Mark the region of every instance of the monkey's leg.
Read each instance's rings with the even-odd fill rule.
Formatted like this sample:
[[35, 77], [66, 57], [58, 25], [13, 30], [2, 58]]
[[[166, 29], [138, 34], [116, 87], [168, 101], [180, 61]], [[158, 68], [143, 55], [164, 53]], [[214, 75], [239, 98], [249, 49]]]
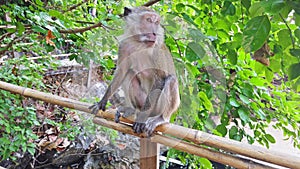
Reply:
[[180, 100], [179, 96], [178, 83], [175, 76], [168, 76], [165, 80], [165, 84], [157, 100], [152, 104], [153, 108], [151, 112], [150, 116], [145, 123], [144, 131], [148, 137], [152, 134], [156, 127], [162, 124], [169, 122], [169, 120], [171, 116], [176, 110], [179, 106]]
[[160, 96], [161, 92], [161, 90], [159, 89], [155, 89], [150, 93], [146, 99], [144, 106], [141, 112], [139, 112], [136, 114], [136, 118], [134, 123], [133, 125], [133, 129], [135, 133], [140, 133], [144, 132], [145, 126], [146, 126], [146, 122], [149, 117], [152, 113], [154, 108], [154, 103], [155, 105]]

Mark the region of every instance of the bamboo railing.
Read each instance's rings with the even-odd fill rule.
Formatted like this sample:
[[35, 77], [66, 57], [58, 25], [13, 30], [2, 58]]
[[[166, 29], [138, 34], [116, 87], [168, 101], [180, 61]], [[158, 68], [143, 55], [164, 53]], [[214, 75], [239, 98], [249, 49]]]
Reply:
[[[280, 166], [291, 168], [300, 168], [300, 158], [293, 155], [270, 150], [263, 147], [251, 145], [232, 140], [226, 138], [220, 137], [196, 130], [172, 124], [165, 124], [156, 128], [157, 133], [149, 139], [153, 142], [159, 143], [185, 152], [207, 158], [214, 161], [237, 168], [272, 168], [268, 166], [248, 159], [245, 159], [240, 156], [229, 154], [230, 153], [237, 154]], [[0, 81], [0, 89], [8, 91], [28, 97], [69, 108], [89, 113], [92, 113], [88, 108], [91, 104], [57, 96], [31, 89], [18, 86]], [[131, 127], [132, 121], [128, 119], [122, 118], [120, 119], [122, 123], [116, 123], [113, 121], [114, 117], [114, 112], [99, 111], [92, 121], [97, 124], [117, 130], [121, 132], [141, 137], [144, 135], [134, 133]], [[221, 149], [223, 152], [217, 151], [214, 149]], [[229, 153], [224, 153], [224, 151]]]

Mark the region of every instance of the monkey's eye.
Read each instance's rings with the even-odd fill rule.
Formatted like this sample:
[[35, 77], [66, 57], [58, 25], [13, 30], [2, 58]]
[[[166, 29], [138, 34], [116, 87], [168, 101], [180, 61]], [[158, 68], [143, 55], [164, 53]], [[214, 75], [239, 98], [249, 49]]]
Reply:
[[151, 18], [147, 18], [146, 21], [151, 23], [152, 22]]
[[155, 23], [156, 25], [160, 25], [158, 24], [161, 22], [157, 21]]

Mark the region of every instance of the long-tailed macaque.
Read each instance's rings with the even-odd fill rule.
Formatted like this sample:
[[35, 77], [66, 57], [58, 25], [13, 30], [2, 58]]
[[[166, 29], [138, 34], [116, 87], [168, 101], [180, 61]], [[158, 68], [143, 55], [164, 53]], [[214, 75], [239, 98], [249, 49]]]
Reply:
[[135, 115], [135, 121], [133, 125], [133, 128], [136, 133], [140, 133], [145, 132], [147, 136], [150, 136], [158, 125], [169, 122], [170, 117], [177, 109], [179, 107], [180, 101], [177, 76], [176, 77], [174, 64], [171, 55], [164, 42], [164, 31], [160, 24], [160, 16], [152, 9], [145, 7], [137, 7], [132, 9], [124, 7], [124, 16], [126, 24], [124, 33], [120, 38], [119, 53], [116, 72], [113, 79], [101, 101], [90, 107], [93, 111], [93, 113], [97, 113], [99, 109], [104, 111], [108, 100], [116, 91], [120, 86], [125, 93], [125, 106], [118, 107], [118, 112], [116, 115], [116, 121], [117, 123], [121, 112], [123, 117], [127, 117], [131, 115]]

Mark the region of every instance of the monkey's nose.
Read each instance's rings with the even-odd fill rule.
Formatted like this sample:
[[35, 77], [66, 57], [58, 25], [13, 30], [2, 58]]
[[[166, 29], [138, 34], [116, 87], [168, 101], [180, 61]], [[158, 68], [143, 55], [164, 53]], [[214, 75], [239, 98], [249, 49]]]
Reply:
[[148, 39], [148, 41], [156, 41], [156, 33], [149, 33], [146, 35]]

